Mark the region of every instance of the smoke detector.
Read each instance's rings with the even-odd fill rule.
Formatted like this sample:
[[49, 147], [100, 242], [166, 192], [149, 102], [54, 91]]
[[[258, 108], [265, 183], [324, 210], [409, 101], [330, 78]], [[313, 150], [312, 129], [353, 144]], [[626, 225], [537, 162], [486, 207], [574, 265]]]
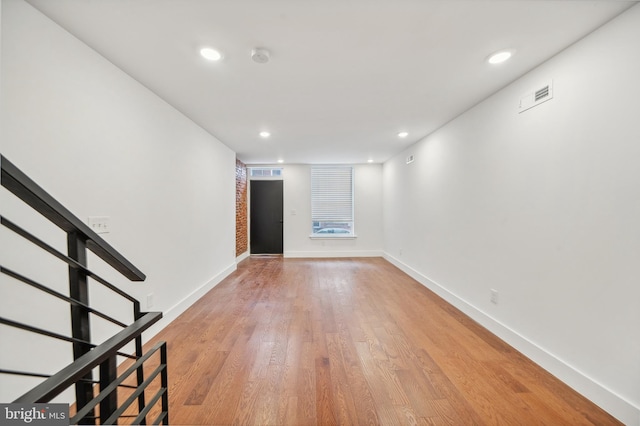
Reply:
[[266, 63], [268, 62], [270, 58], [270, 54], [268, 50], [261, 48], [254, 48], [251, 52], [251, 57], [254, 62], [259, 63]]

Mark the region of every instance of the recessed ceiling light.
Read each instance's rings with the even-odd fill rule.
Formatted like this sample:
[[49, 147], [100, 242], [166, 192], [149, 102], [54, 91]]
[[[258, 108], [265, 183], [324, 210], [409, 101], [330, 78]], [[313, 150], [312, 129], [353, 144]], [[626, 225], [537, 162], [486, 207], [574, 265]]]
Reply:
[[277, 161], [278, 163], [282, 163], [285, 161], [282, 159], [278, 159]]
[[508, 60], [512, 56], [514, 52], [511, 50], [505, 50], [494, 53], [486, 60], [491, 64], [499, 64], [504, 62]]
[[368, 163], [373, 163], [374, 160], [372, 159], [368, 159]]
[[266, 131], [262, 131], [259, 133], [260, 137], [265, 138], [267, 138], [271, 136], [270, 132]]
[[402, 138], [406, 138], [408, 136], [408, 132], [404, 131], [398, 133], [398, 137]]
[[202, 48], [200, 51], [201, 56], [202, 56], [206, 59], [212, 61], [217, 61], [221, 59], [222, 59], [222, 55], [219, 51], [212, 48], [211, 48], [205, 47], [207, 48]]

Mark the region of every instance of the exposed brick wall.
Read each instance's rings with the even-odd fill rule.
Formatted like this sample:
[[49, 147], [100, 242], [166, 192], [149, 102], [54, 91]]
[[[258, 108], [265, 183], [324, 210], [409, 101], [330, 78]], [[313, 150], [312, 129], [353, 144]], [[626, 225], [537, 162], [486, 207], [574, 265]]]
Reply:
[[247, 206], [247, 170], [246, 165], [236, 158], [236, 257], [244, 253], [248, 250], [248, 227]]

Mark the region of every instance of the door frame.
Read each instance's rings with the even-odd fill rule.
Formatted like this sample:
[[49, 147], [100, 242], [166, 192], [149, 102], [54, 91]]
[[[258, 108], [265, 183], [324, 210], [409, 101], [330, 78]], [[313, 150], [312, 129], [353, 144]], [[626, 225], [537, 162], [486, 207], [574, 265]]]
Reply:
[[[247, 165], [247, 179], [248, 183], [247, 188], [247, 236], [248, 252], [249, 256], [252, 255], [251, 250], [251, 194], [252, 188], [251, 181], [276, 180], [282, 181], [283, 193], [283, 226], [282, 233], [283, 247], [282, 254], [283, 256], [285, 251], [284, 228], [284, 204], [285, 184], [283, 176], [285, 170], [281, 167], [275, 166], [252, 167]], [[274, 174], [267, 176], [252, 176], [252, 169], [278, 171], [278, 175]]]

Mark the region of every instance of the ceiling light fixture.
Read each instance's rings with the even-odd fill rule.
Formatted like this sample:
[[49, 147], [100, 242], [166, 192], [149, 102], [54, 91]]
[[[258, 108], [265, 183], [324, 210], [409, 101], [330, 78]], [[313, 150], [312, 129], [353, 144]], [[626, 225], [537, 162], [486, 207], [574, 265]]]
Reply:
[[213, 61], [217, 61], [221, 59], [222, 59], [222, 55], [218, 50], [211, 48], [207, 47], [200, 49], [200, 52], [201, 56], [208, 60]]
[[514, 52], [513, 50], [503, 50], [490, 55], [487, 61], [491, 64], [499, 64], [504, 62], [511, 58]]
[[270, 132], [266, 131], [262, 131], [259, 133], [260, 137], [265, 138], [267, 138], [271, 136]]
[[404, 131], [400, 132], [396, 135], [400, 138], [406, 138], [408, 136], [408, 132]]
[[282, 163], [285, 161], [282, 159], [278, 159], [277, 161], [278, 163]]
[[373, 163], [373, 159], [368, 159], [367, 163], [368, 162], [369, 163]]

